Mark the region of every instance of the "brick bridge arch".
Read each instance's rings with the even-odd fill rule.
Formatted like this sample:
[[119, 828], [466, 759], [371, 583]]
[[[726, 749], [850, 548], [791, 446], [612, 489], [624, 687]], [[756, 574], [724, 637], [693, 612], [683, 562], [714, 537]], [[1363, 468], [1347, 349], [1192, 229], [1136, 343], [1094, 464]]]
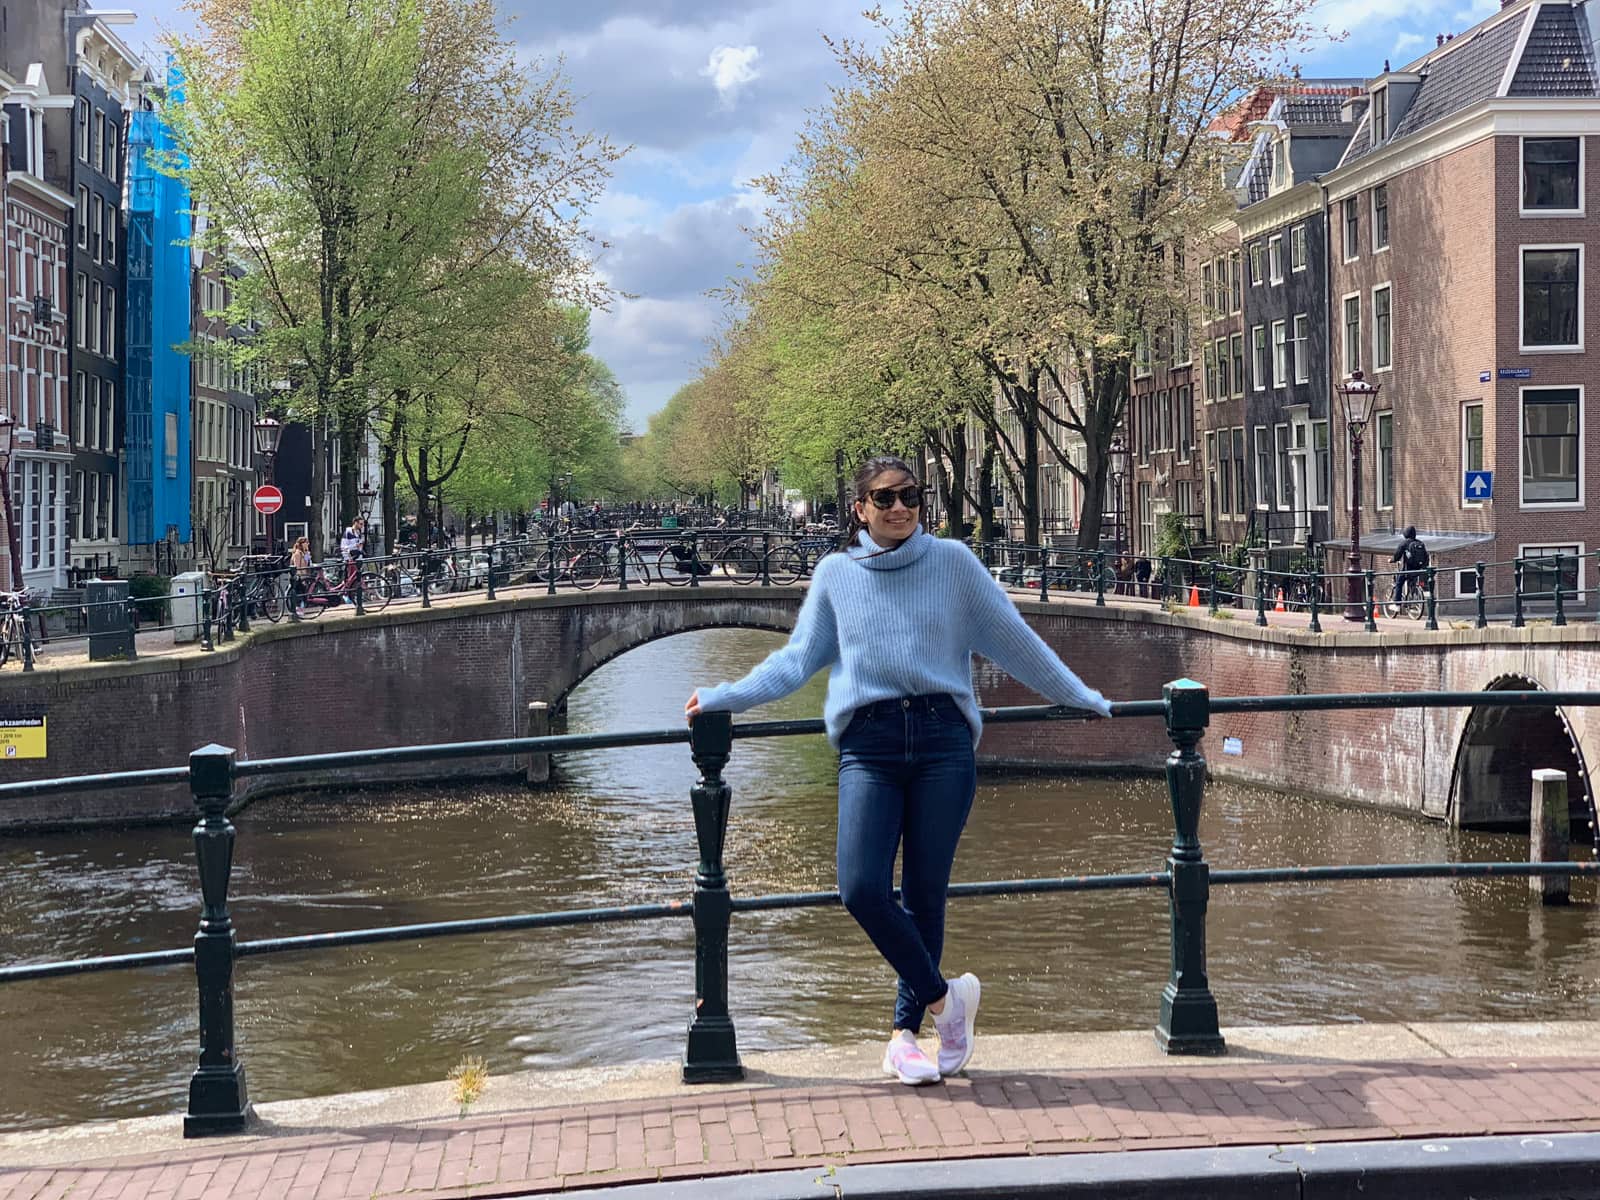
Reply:
[[[1567, 773], [1572, 814], [1593, 823], [1596, 817], [1594, 798], [1590, 793], [1580, 734], [1565, 709], [1482, 708], [1470, 709], [1460, 717], [1450, 786], [1448, 820], [1461, 828], [1524, 830], [1528, 829], [1532, 770], [1557, 769]], [[1513, 672], [1497, 676], [1484, 687], [1484, 691], [1548, 690], [1529, 673]]]
[[[563, 607], [559, 633], [560, 649], [547, 660], [538, 681], [530, 680], [530, 698], [544, 698], [555, 712], [562, 711], [571, 692], [595, 671], [617, 657], [652, 642], [688, 632], [710, 629], [743, 628], [786, 634], [792, 632], [805, 592], [800, 588], [703, 587], [694, 591], [641, 590], [624, 598], [621, 593], [608, 593], [605, 599]], [[533, 697], [534, 690], [543, 691], [543, 697]]]

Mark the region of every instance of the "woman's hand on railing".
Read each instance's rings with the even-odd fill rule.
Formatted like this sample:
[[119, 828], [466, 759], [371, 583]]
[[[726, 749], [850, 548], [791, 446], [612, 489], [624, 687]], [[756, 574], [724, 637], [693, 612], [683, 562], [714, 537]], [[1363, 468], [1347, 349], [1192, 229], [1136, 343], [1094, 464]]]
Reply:
[[684, 710], [687, 724], [691, 726], [701, 710], [698, 689], [695, 689], [686, 702]]

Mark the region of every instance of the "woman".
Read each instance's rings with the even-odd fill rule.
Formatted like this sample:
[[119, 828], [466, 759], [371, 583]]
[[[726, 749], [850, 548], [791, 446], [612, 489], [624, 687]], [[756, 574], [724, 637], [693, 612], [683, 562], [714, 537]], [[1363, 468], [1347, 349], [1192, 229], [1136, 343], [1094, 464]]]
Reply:
[[[975, 746], [982, 727], [971, 680], [971, 656], [982, 654], [1052, 701], [1107, 716], [1111, 706], [1077, 677], [1026, 624], [1011, 602], [964, 542], [934, 538], [921, 527], [923, 491], [908, 463], [888, 456], [871, 459], [856, 473], [848, 553], [827, 556], [818, 565], [791, 639], [742, 680], [694, 692], [684, 707], [691, 723], [700, 712], [738, 712], [792, 693], [821, 668], [831, 667], [825, 711], [829, 740], [840, 752], [837, 869], [842, 902], [900, 978], [884, 1071], [909, 1085], [932, 1083], [965, 1068], [972, 1054], [981, 983], [970, 973], [948, 980], [940, 974], [946, 896], [954, 855], [975, 795]], [[936, 1064], [916, 1044], [924, 1012], [930, 1013], [940, 1041]], [[893, 898], [893, 865], [903, 841], [902, 904]]]
[[311, 580], [313, 567], [308, 537], [300, 536], [293, 543], [290, 554], [290, 602], [292, 607], [297, 608], [303, 599]]

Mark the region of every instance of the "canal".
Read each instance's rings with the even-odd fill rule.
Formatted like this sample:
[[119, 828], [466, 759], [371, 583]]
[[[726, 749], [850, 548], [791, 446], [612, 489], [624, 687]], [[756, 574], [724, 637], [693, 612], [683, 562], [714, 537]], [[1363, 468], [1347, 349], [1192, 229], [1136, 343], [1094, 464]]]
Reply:
[[[685, 746], [567, 756], [554, 791], [495, 786], [275, 797], [240, 814], [233, 911], [242, 938], [687, 896], [696, 852], [687, 795], [695, 774]], [[692, 929], [680, 920], [468, 938], [246, 960], [236, 976], [239, 1041], [256, 1101], [439, 1080], [466, 1054], [486, 1057], [493, 1072], [622, 1064], [677, 1057], [693, 1001]], [[1219, 888], [1210, 907], [1210, 973], [1224, 1024], [1600, 1018], [1600, 924], [1593, 880], [1576, 881], [1571, 909], [1541, 910], [1516, 880], [1371, 882]], [[0, 1129], [180, 1110], [196, 1050], [194, 979], [188, 967], [9, 985], [0, 989]], [[1161, 891], [959, 901], [952, 909], [945, 966], [982, 975], [986, 1033], [1148, 1028], [1167, 972], [1167, 915]], [[187, 828], [142, 828], [0, 839], [0, 962], [40, 960], [181, 946], [193, 937], [199, 904]], [[780, 1049], [876, 1038], [887, 1032], [894, 981], [844, 912], [832, 908], [735, 917], [730, 995], [743, 1049]], [[1161, 780], [985, 776], [955, 870], [962, 879], [1159, 870], [1172, 832]], [[1525, 841], [1228, 785], [1211, 786], [1200, 832], [1215, 866], [1526, 858]], [[736, 894], [833, 887], [833, 756], [820, 737], [738, 743], [727, 774], [735, 797], [726, 860]], [[569, 730], [654, 728], [678, 721], [689, 686], [738, 675], [781, 641], [777, 635], [731, 630], [679, 635], [632, 652], [596, 673], [570, 699]], [[800, 717], [821, 712], [821, 679], [771, 712]], [[1131, 724], [1129, 736], [1165, 739], [1159, 722]]]

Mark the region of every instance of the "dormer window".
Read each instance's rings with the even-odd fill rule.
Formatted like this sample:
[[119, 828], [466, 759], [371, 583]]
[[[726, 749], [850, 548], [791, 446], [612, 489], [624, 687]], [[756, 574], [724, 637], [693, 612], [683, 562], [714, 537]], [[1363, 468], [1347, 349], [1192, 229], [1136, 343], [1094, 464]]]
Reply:
[[1287, 140], [1279, 139], [1274, 145], [1272, 180], [1272, 191], [1278, 191], [1285, 187], [1287, 182]]
[[1372, 104], [1371, 139], [1374, 145], [1380, 144], [1386, 140], [1388, 135], [1388, 91], [1386, 86], [1375, 89], [1372, 93]]

